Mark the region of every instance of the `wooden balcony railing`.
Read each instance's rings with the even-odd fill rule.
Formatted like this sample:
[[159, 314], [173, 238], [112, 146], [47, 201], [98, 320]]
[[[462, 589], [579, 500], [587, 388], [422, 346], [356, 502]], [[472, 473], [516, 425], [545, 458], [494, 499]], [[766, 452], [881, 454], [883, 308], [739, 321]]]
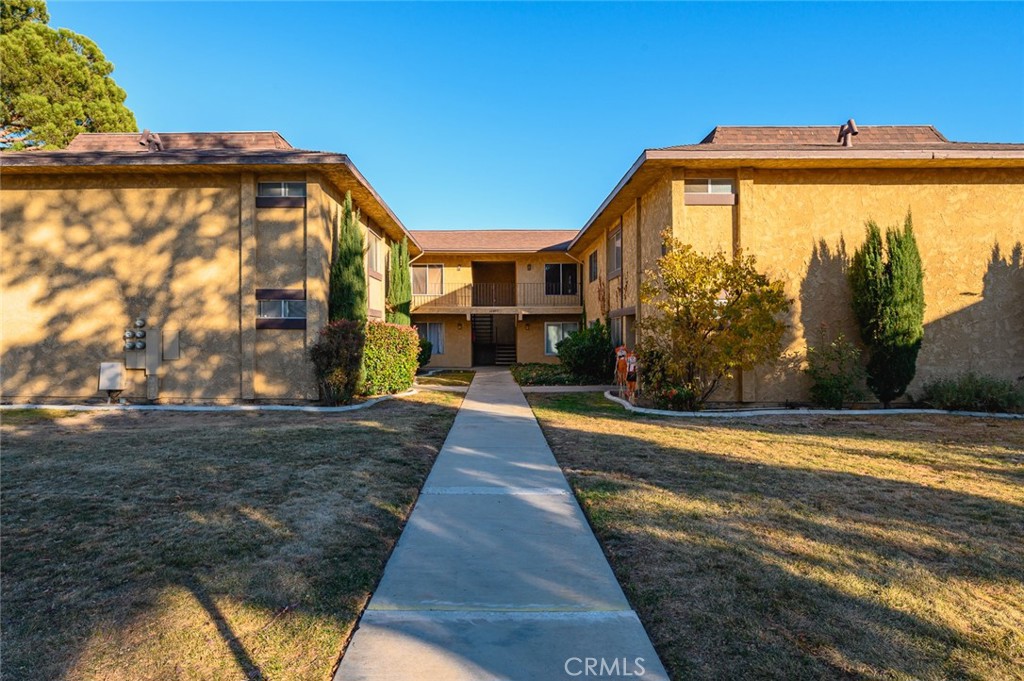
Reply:
[[582, 305], [579, 287], [568, 292], [561, 286], [542, 283], [474, 283], [470, 284], [447, 284], [442, 287], [432, 287], [429, 293], [414, 293], [412, 297], [412, 310], [427, 311], [431, 308], [512, 307], [522, 308], [529, 307], [573, 307]]

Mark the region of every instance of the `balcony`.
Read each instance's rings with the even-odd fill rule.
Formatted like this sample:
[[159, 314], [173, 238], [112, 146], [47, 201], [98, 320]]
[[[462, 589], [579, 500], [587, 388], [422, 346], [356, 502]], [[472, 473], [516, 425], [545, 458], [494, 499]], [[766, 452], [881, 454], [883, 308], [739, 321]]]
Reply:
[[437, 314], [574, 314], [583, 312], [579, 287], [574, 293], [564, 293], [560, 286], [542, 283], [489, 283], [449, 284], [439, 287], [433, 287], [434, 292], [422, 294], [413, 293], [411, 307], [414, 312]]

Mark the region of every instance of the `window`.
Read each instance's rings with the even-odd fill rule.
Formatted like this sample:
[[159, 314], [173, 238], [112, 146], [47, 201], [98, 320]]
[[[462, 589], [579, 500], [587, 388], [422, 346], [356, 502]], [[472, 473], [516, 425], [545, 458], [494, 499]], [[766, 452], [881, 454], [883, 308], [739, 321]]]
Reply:
[[257, 187], [256, 207], [260, 208], [305, 207], [306, 182], [258, 182]]
[[371, 231], [368, 234], [367, 265], [368, 271], [372, 274], [381, 274], [382, 272], [380, 265], [380, 245], [381, 239]]
[[593, 282], [597, 280], [598, 276], [598, 254], [596, 249], [589, 255], [588, 262], [588, 281]]
[[609, 319], [610, 333], [613, 347], [618, 347], [623, 345], [623, 330], [622, 326], [623, 318], [621, 317]]
[[545, 264], [545, 291], [546, 295], [577, 295], [577, 286], [578, 268], [575, 263], [560, 263], [558, 264]]
[[306, 182], [259, 182], [258, 187], [257, 197], [306, 197]]
[[620, 227], [610, 234], [608, 238], [608, 264], [607, 266], [609, 279], [621, 274], [622, 264], [622, 232]]
[[545, 325], [545, 354], [551, 356], [557, 355], [557, 344], [571, 334], [579, 330], [579, 322], [547, 322]]
[[431, 322], [429, 323], [417, 323], [417, 330], [420, 338], [431, 342], [432, 346], [432, 355], [440, 355], [444, 354], [444, 324]]
[[258, 317], [264, 319], [306, 319], [306, 300], [258, 300]]
[[412, 267], [412, 290], [413, 294], [422, 295], [441, 295], [443, 291], [443, 265], [417, 265]]
[[701, 179], [685, 179], [685, 193], [692, 194], [734, 194], [733, 181], [729, 179], [699, 178]]

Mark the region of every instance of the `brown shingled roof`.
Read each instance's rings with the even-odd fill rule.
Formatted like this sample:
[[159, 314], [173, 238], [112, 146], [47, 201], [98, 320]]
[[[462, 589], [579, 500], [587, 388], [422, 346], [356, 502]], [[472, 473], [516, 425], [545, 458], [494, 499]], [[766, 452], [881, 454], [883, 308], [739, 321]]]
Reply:
[[425, 252], [439, 252], [446, 253], [461, 252], [466, 253], [566, 251], [569, 243], [577, 235], [577, 230], [413, 230], [412, 233]]
[[[758, 144], [779, 146], [802, 145], [838, 145], [838, 126], [717, 126], [699, 144], [704, 145], [753, 145]], [[854, 146], [863, 145], [905, 147], [909, 145], [948, 143], [947, 139], [932, 126], [859, 126], [859, 134], [854, 137]], [[697, 145], [680, 145], [684, 148]]]
[[[277, 131], [252, 131], [242, 132], [158, 133], [165, 151], [230, 149], [237, 150], [289, 150], [294, 148]], [[83, 133], [76, 136], [64, 151], [71, 152], [97, 151], [102, 152], [129, 152], [148, 153], [146, 146], [139, 143], [140, 133]]]

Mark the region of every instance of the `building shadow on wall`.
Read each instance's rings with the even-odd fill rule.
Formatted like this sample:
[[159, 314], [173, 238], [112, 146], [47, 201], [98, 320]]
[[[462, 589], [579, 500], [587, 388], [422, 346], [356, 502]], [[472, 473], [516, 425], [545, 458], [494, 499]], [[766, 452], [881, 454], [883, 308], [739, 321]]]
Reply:
[[1018, 240], [1007, 255], [998, 243], [993, 243], [986, 270], [981, 281], [981, 290], [950, 291], [946, 295], [957, 296], [969, 303], [958, 310], [926, 324], [921, 358], [918, 365], [918, 373], [933, 377], [971, 371], [1011, 380], [1024, 380], [1024, 245]]
[[853, 319], [851, 304], [852, 296], [848, 276], [850, 260], [845, 241], [842, 237], [833, 247], [822, 238], [813, 247], [810, 261], [800, 287], [800, 310], [799, 317], [805, 343], [816, 347], [820, 342], [823, 329], [828, 342], [841, 333], [856, 343], [859, 339], [859, 333]]

